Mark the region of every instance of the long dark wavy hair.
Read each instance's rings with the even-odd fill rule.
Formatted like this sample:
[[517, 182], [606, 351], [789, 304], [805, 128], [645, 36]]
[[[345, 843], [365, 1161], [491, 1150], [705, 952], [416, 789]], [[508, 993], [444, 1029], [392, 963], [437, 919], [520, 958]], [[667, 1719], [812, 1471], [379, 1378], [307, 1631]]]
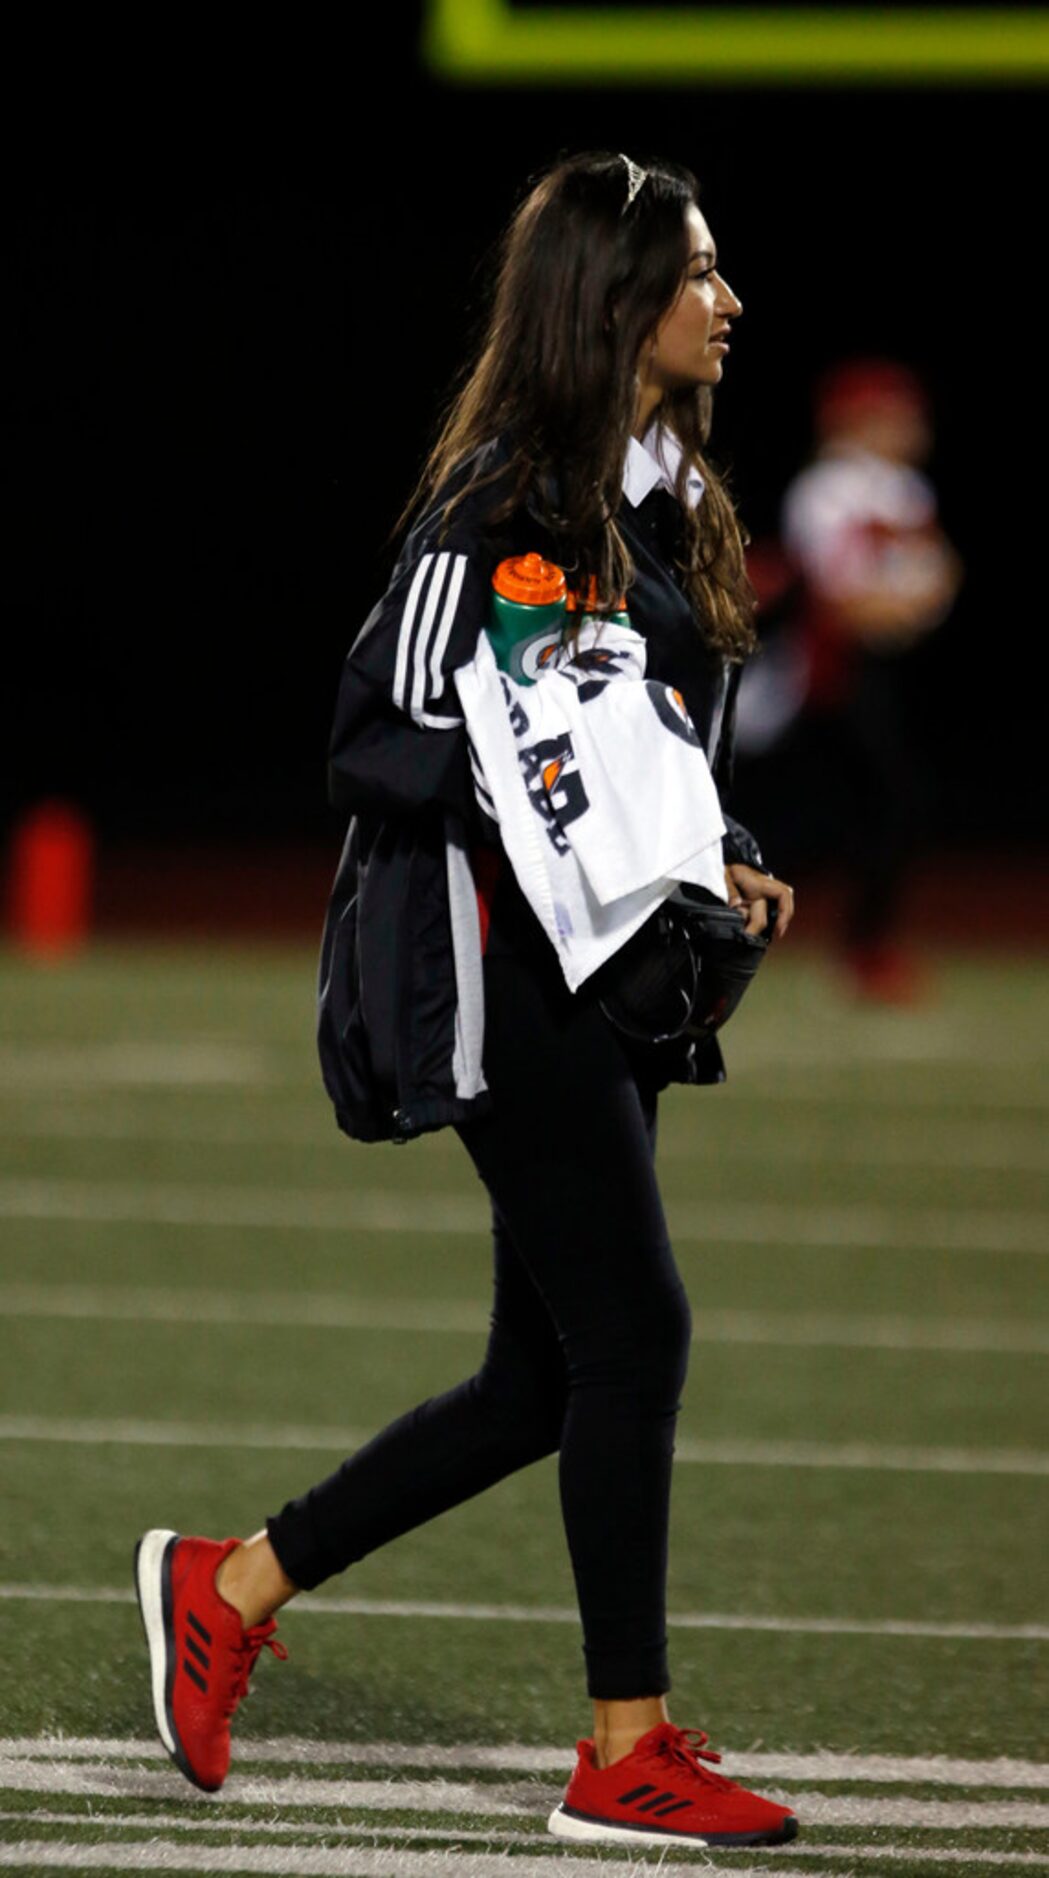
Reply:
[[[629, 592], [634, 564], [616, 522], [629, 439], [636, 419], [637, 369], [642, 349], [683, 288], [689, 253], [686, 206], [698, 202], [698, 181], [686, 168], [661, 160], [645, 163], [647, 178], [627, 208], [629, 170], [618, 153], [586, 152], [559, 160], [533, 183], [501, 238], [491, 307], [478, 353], [461, 371], [448, 400], [441, 428], [397, 527], [401, 528], [478, 447], [502, 435], [510, 449], [507, 463], [469, 477], [444, 506], [444, 533], [465, 495], [493, 484], [492, 525], [507, 518], [526, 496], [554, 539], [562, 542], [575, 587], [594, 583], [602, 606]], [[657, 416], [683, 447], [675, 484], [685, 520], [680, 569], [702, 636], [709, 645], [737, 662], [754, 649], [755, 594], [745, 570], [746, 542], [724, 479], [705, 455], [712, 417], [712, 387], [700, 386], [666, 393]], [[694, 467], [704, 478], [705, 492], [694, 510], [686, 499], [688, 473]]]

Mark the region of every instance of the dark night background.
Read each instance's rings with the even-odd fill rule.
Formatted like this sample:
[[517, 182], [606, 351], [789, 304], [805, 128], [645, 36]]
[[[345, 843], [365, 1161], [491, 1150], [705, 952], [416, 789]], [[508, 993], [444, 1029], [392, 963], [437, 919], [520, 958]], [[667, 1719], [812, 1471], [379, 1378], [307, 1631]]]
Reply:
[[339, 842], [324, 790], [325, 752], [340, 662], [393, 564], [388, 538], [483, 300], [490, 249], [530, 174], [562, 150], [604, 146], [673, 156], [695, 169], [728, 277], [745, 306], [717, 400], [712, 455], [731, 470], [740, 511], [755, 536], [773, 526], [781, 490], [807, 451], [810, 382], [820, 366], [858, 351], [900, 357], [923, 372], [935, 402], [938, 446], [929, 469], [969, 576], [954, 617], [906, 663], [910, 718], [938, 781], [935, 827], [940, 847], [1025, 851], [1044, 826], [1032, 779], [1044, 712], [1033, 668], [1041, 625], [1043, 304], [1040, 295], [1043, 92], [1002, 88], [480, 89], [435, 83], [418, 68], [419, 8], [403, 7], [357, 52], [307, 21], [289, 44], [252, 26], [239, 45], [217, 44], [197, 23], [69, 44], [27, 47], [7, 59], [3, 237], [6, 698], [4, 827], [42, 794], [60, 793], [84, 805], [106, 841]]

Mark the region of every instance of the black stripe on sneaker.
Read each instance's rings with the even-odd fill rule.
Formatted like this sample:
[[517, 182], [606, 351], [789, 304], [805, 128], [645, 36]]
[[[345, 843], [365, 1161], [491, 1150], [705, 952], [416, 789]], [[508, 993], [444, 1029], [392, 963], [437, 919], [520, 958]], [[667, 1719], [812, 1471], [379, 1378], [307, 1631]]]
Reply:
[[187, 1632], [185, 1640], [186, 1648], [206, 1670], [210, 1667], [210, 1659], [206, 1652], [201, 1648]]
[[650, 1783], [645, 1783], [617, 1797], [617, 1803], [623, 1805], [632, 1803], [644, 1796], [655, 1793], [657, 1789]]
[[676, 1811], [687, 1807], [692, 1803], [688, 1800], [676, 1800], [671, 1804], [658, 1806], [655, 1810], [654, 1817], [664, 1817]]
[[183, 1668], [186, 1673], [203, 1694], [207, 1694], [207, 1682], [201, 1677], [188, 1658], [184, 1658]]
[[194, 1614], [191, 1611], [187, 1613], [187, 1621], [196, 1631], [206, 1644], [210, 1646], [212, 1641], [211, 1634]]
[[647, 1812], [669, 1801], [676, 1801], [678, 1797], [672, 1790], [662, 1790], [638, 1806], [638, 1812]]

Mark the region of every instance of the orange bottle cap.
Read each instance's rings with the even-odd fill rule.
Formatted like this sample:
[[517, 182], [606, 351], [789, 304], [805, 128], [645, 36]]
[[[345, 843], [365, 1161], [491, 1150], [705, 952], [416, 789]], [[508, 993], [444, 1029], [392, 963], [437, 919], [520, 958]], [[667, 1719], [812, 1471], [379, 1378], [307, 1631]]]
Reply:
[[565, 599], [566, 585], [564, 572], [559, 566], [546, 560], [538, 553], [532, 552], [524, 555], [505, 559], [497, 567], [492, 578], [492, 586], [503, 598], [523, 604], [544, 605], [554, 604]]

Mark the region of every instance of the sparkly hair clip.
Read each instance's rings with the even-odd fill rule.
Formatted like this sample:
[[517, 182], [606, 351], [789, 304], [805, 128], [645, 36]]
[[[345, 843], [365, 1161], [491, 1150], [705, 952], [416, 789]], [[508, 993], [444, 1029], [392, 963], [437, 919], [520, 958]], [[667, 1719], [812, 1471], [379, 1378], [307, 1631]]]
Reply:
[[635, 163], [623, 153], [619, 153], [621, 159], [626, 166], [628, 177], [628, 191], [626, 200], [622, 207], [621, 214], [626, 212], [646, 180], [649, 172]]

